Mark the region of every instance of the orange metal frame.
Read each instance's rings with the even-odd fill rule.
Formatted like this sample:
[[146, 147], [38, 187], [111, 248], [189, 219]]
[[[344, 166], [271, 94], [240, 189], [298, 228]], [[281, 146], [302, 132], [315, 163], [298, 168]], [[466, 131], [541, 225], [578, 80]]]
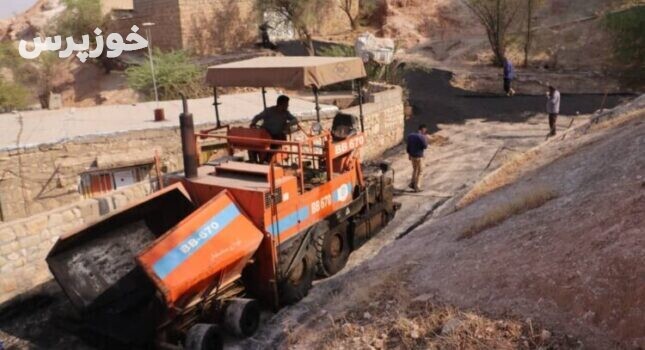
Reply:
[[[346, 206], [353, 200], [354, 187], [364, 187], [359, 158], [359, 150], [365, 141], [363, 133], [359, 133], [339, 142], [333, 142], [331, 134], [327, 131], [319, 135], [307, 135], [307, 139], [300, 141], [289, 141], [273, 140], [269, 142], [289, 149], [272, 149], [249, 147], [239, 148], [248, 151], [266, 152], [274, 154], [269, 165], [270, 173], [268, 177], [271, 195], [275, 195], [277, 188], [281, 189], [282, 199], [278, 204], [274, 200], [269, 208], [265, 208], [262, 218], [249, 218], [254, 222], [263, 224], [260, 228], [264, 233], [264, 238], [256, 255], [259, 264], [255, 277], [258, 283], [263, 284], [262, 290], [276, 298], [275, 283], [279, 275], [278, 268], [279, 264], [278, 251], [281, 244], [294, 237]], [[325, 163], [326, 182], [309, 190], [305, 188], [303, 164], [306, 157], [317, 158], [319, 164]], [[296, 157], [297, 167], [296, 179], [283, 181], [277, 186], [275, 174], [276, 160], [279, 154]], [[202, 139], [213, 138], [229, 141], [243, 141], [247, 143], [257, 142], [259, 144], [266, 143], [266, 139], [200, 133], [195, 136]], [[245, 201], [253, 196], [239, 196], [238, 200]], [[323, 148], [321, 153], [314, 153], [314, 148]]]

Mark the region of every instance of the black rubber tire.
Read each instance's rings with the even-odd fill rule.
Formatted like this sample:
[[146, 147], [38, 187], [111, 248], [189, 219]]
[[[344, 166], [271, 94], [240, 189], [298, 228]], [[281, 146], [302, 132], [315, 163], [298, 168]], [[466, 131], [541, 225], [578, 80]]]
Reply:
[[228, 301], [225, 307], [224, 315], [225, 317], [224, 324], [229, 331], [238, 337], [245, 338], [252, 336], [259, 327], [260, 321], [260, 307], [257, 300], [236, 298]]
[[222, 335], [219, 328], [215, 325], [211, 324], [194, 324], [189, 330], [186, 335], [185, 350], [223, 350], [223, 342]]
[[309, 248], [300, 261], [295, 264], [289, 275], [282, 279], [279, 284], [279, 299], [281, 305], [291, 305], [303, 299], [308, 293], [312, 286], [315, 275], [316, 268], [315, 265], [315, 252]]
[[344, 268], [348, 260], [351, 250], [347, 232], [346, 225], [342, 225], [341, 228], [328, 231], [318, 235], [314, 243], [316, 251], [317, 275], [321, 277], [328, 277], [332, 276]]

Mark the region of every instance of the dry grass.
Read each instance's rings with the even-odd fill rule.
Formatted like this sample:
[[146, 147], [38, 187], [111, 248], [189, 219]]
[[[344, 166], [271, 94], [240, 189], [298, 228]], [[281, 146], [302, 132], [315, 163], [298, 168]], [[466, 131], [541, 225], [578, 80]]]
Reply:
[[[408, 295], [401, 284], [395, 281], [390, 281], [382, 284], [375, 295], [369, 300], [356, 304], [341, 317], [330, 320], [331, 324], [321, 333], [316, 334], [316, 340], [307, 346], [325, 349], [481, 349], [531, 349], [548, 348], [555, 345], [555, 339], [549, 332], [531, 324], [512, 319], [493, 319], [474, 312], [466, 312], [438, 303], [429, 295], [416, 297]], [[296, 341], [290, 345], [298, 345]]]
[[639, 118], [645, 118], [645, 110], [641, 109], [637, 109], [628, 113], [613, 117], [609, 118], [599, 118], [596, 120], [592, 120], [588, 129], [588, 131], [597, 131], [605, 129], [618, 127], [623, 125], [626, 123]]
[[493, 191], [516, 181], [520, 176], [522, 170], [526, 168], [528, 164], [536, 160], [540, 153], [538, 149], [534, 148], [524, 153], [517, 155], [507, 162], [502, 165], [501, 167], [485, 177], [482, 181], [478, 182], [456, 205], [457, 209], [461, 209], [487, 194]]
[[532, 209], [537, 208], [552, 199], [557, 197], [557, 193], [552, 189], [546, 186], [537, 186], [506, 201], [498, 206], [493, 207], [489, 209], [478, 219], [460, 235], [460, 239], [470, 238], [482, 231], [495, 226], [501, 223], [512, 216], [517, 215]]

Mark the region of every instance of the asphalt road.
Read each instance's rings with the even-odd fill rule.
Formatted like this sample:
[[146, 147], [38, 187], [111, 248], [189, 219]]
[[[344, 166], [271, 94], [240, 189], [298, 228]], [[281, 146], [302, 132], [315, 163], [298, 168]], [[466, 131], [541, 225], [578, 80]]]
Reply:
[[[506, 97], [503, 93], [500, 80], [500, 94], [482, 94], [468, 91], [453, 87], [450, 83], [452, 76], [451, 72], [434, 69], [429, 71], [418, 69], [410, 69], [405, 72], [404, 79], [409, 92], [409, 101], [413, 108], [413, 118], [409, 119], [406, 125], [406, 133], [413, 131], [422, 123], [427, 124], [431, 132], [438, 130], [438, 124], [460, 124], [470, 119], [483, 119], [487, 121], [516, 122], [524, 122], [529, 118], [537, 113], [545, 113], [546, 103], [546, 97], [542, 95], [516, 95], [512, 97]], [[563, 94], [561, 98], [561, 115], [574, 116], [578, 114], [590, 114], [602, 107], [604, 99], [604, 108], [613, 108], [624, 100], [634, 98], [630, 95], [615, 95], [593, 94]]]

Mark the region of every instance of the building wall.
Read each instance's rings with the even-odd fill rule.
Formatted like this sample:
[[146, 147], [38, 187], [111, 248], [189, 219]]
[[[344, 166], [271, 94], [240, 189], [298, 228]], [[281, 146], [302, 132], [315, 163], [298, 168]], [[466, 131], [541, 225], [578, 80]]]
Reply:
[[134, 9], [134, 0], [101, 0], [101, 10], [104, 15], [108, 13], [113, 10], [119, 10], [117, 11], [125, 10], [130, 11]]
[[209, 55], [228, 51], [239, 48], [253, 42], [258, 39], [258, 31], [257, 27], [259, 20], [254, 4], [255, 0], [134, 0], [134, 11], [130, 12], [131, 17], [114, 19], [113, 30], [123, 34], [128, 33], [133, 24], [141, 28], [143, 22], [152, 22], [156, 24], [151, 30], [153, 46], [166, 50], [186, 49], [201, 55]]
[[259, 15], [255, 8], [255, 0], [179, 0], [182, 42], [183, 47], [201, 55], [207, 55], [231, 51], [254, 42], [258, 40]]
[[[22, 193], [20, 174], [30, 178], [24, 182], [28, 194], [33, 195], [51, 187], [51, 174], [57, 170], [63, 185], [61, 196], [39, 200], [34, 196], [27, 207], [40, 210], [27, 218], [0, 223], [0, 303], [49, 280], [51, 276], [45, 263], [44, 258], [60, 235], [82, 225], [89, 223], [114, 210], [123, 207], [132, 201], [146, 196], [156, 188], [154, 179], [99, 198], [81, 199], [78, 189], [78, 173], [101, 162], [107, 167], [111, 163], [102, 159], [110, 159], [113, 165], [136, 163], [156, 152], [160, 155], [163, 171], [168, 172], [180, 170], [182, 166], [180, 134], [177, 127], [129, 132], [116, 135], [93, 137], [34, 148], [20, 154], [7, 152], [0, 153], [1, 165], [5, 178], [0, 181], [0, 192], [6, 199], [8, 194]], [[371, 95], [364, 106], [365, 128], [368, 137], [362, 153], [364, 160], [376, 159], [386, 150], [400, 143], [403, 139], [404, 123], [402, 92], [400, 87], [381, 87]], [[358, 107], [352, 107], [342, 111], [358, 115]], [[331, 124], [332, 115], [323, 116], [325, 126]], [[20, 166], [16, 158], [22, 158], [23, 172], [16, 171], [16, 166]], [[51, 208], [45, 205], [49, 200], [53, 200]], [[309, 118], [305, 124], [315, 121]], [[13, 178], [7, 180], [9, 172]]]
[[166, 50], [177, 49], [181, 49], [183, 44], [181, 33], [181, 22], [179, 14], [180, 12], [178, 0], [133, 0], [134, 10], [129, 13], [130, 16], [114, 19], [109, 30], [121, 33], [125, 37], [133, 25], [137, 25], [141, 29], [140, 34], [145, 35], [142, 24], [146, 22], [151, 22], [156, 24], [150, 29], [152, 40], [152, 46]]

